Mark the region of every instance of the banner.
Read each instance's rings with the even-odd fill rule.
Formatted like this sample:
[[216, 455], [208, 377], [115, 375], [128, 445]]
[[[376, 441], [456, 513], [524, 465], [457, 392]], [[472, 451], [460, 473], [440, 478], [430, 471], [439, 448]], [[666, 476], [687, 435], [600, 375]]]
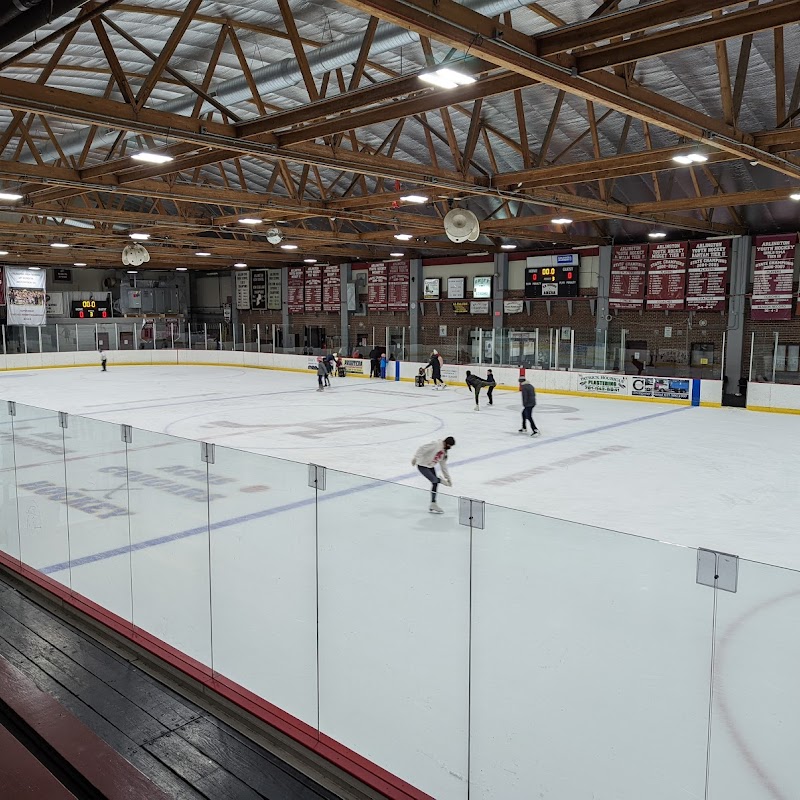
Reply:
[[490, 313], [489, 302], [487, 301], [470, 301], [470, 314], [486, 314]]
[[634, 310], [641, 308], [644, 300], [646, 268], [648, 245], [644, 244], [615, 245], [612, 252], [609, 300], [609, 308], [613, 309]]
[[797, 233], [755, 237], [755, 263], [750, 318], [754, 320], [792, 320], [793, 281], [795, 250], [798, 239]]
[[4, 269], [0, 267], [0, 306], [5, 305], [5, 298], [4, 277]]
[[323, 268], [323, 294], [322, 299], [323, 307], [323, 311], [330, 312], [339, 312], [341, 309], [341, 278], [339, 265], [330, 265]]
[[520, 300], [508, 300], [503, 302], [503, 310], [505, 314], [511, 314], [522, 313], [524, 309], [524, 301]]
[[409, 309], [410, 293], [410, 267], [409, 263], [405, 261], [389, 263], [388, 288], [388, 310], [395, 311], [405, 311]]
[[44, 326], [46, 322], [45, 289], [46, 270], [33, 270], [5, 267], [5, 279], [7, 310], [7, 325]]
[[302, 267], [291, 267], [288, 271], [288, 294], [287, 299], [288, 313], [303, 313], [305, 305], [304, 286], [304, 276]]
[[683, 310], [685, 303], [685, 288], [688, 253], [688, 242], [665, 242], [649, 245], [649, 267], [647, 277], [647, 293], [646, 306], [648, 310]]
[[64, 294], [60, 292], [54, 292], [52, 293], [46, 293], [45, 307], [47, 316], [56, 316], [60, 317], [65, 316]]
[[304, 310], [307, 312], [322, 312], [322, 268], [316, 265], [305, 267], [305, 297]]
[[267, 310], [281, 310], [282, 306], [282, 296], [281, 273], [281, 269], [269, 269], [267, 272]]
[[387, 310], [388, 303], [387, 282], [387, 267], [384, 262], [368, 264], [368, 309], [380, 311]]
[[245, 271], [234, 272], [236, 308], [240, 310], [257, 309], [265, 309], [265, 275], [264, 271], [254, 271], [252, 274], [252, 299], [251, 296], [251, 272]]
[[730, 250], [730, 242], [725, 240], [690, 241], [686, 298], [686, 310], [705, 311], [725, 311], [725, 296]]

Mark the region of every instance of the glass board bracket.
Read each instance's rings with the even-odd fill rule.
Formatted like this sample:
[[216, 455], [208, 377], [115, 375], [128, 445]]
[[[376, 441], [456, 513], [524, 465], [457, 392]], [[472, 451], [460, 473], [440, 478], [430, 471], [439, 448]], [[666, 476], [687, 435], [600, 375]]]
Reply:
[[59, 426], [63, 429], [68, 429], [68, 414], [65, 412], [58, 412]]
[[326, 469], [325, 467], [313, 464], [309, 464], [308, 479], [308, 487], [322, 491], [325, 491], [326, 487]]
[[120, 426], [121, 430], [121, 441], [127, 444], [131, 444], [133, 440], [132, 437], [132, 427], [129, 425], [124, 425], [124, 424]]
[[696, 583], [734, 593], [738, 587], [738, 556], [730, 554], [700, 548], [698, 550]]
[[485, 526], [485, 505], [484, 501], [476, 500], [469, 498], [459, 497], [459, 524], [476, 529], [483, 530]]
[[204, 463], [211, 464], [215, 464], [215, 445], [212, 443], [201, 443], [201, 458]]
[[7, 401], [8, 415], [11, 416], [16, 416], [16, 403], [13, 401]]

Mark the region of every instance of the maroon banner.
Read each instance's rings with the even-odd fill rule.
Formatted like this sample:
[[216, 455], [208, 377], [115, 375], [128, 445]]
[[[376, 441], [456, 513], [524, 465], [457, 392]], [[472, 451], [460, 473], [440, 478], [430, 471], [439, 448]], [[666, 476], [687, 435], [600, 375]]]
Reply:
[[287, 306], [289, 314], [303, 313], [305, 309], [304, 284], [304, 275], [302, 267], [293, 267], [288, 269], [287, 284]]
[[387, 310], [388, 299], [387, 292], [387, 265], [383, 262], [368, 264], [368, 270], [369, 274], [368, 281], [368, 306], [369, 310]]
[[609, 307], [613, 309], [634, 309], [641, 308], [644, 300], [646, 267], [648, 246], [644, 244], [616, 245], [612, 252], [611, 273], [609, 297]]
[[683, 310], [685, 302], [685, 289], [688, 252], [688, 242], [665, 242], [649, 245], [649, 263], [647, 277], [647, 293], [646, 306], [648, 310]]
[[795, 250], [798, 240], [798, 234], [759, 236], [755, 238], [755, 263], [750, 318], [754, 320], [792, 320], [792, 298]]
[[315, 266], [307, 266], [304, 271], [305, 273], [305, 299], [304, 308], [305, 312], [322, 312], [322, 271], [321, 267]]
[[726, 240], [712, 240], [710, 241], [693, 241], [689, 243], [689, 256], [686, 299], [687, 309], [697, 311], [725, 311], [725, 294], [730, 253], [730, 242]]
[[338, 312], [341, 308], [341, 288], [340, 267], [337, 265], [330, 265], [323, 268], [322, 306], [324, 311], [329, 312]]
[[410, 267], [408, 262], [403, 261], [399, 262], [390, 262], [388, 265], [388, 300], [387, 304], [388, 310], [397, 311], [405, 311], [409, 309], [410, 291]]
[[0, 305], [5, 305], [4, 275], [5, 271], [4, 267], [0, 266]]

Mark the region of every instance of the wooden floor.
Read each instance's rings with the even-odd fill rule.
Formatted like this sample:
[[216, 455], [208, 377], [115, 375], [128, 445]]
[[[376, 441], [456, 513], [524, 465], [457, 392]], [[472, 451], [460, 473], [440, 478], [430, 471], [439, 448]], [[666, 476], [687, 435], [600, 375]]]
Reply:
[[0, 655], [29, 677], [38, 687], [52, 696], [122, 756], [144, 773], [154, 784], [175, 800], [262, 800], [333, 800], [338, 797], [221, 721], [174, 692], [109, 649], [20, 594], [0, 577]]

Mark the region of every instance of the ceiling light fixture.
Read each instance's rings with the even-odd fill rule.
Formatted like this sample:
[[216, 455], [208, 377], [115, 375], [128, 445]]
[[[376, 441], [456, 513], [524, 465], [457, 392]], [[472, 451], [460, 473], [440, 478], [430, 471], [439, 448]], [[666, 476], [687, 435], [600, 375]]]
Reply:
[[150, 234], [146, 233], [132, 233], [128, 235], [132, 240], [136, 240], [145, 241], [150, 239]]
[[184, 267], [179, 267], [175, 269], [177, 270], [175, 271], [187, 271], [188, 268]]
[[427, 203], [429, 199], [427, 196], [410, 194], [410, 195], [403, 196], [399, 199], [404, 202], [416, 204], [422, 204]]
[[790, 199], [794, 201], [800, 201], [800, 192], [796, 192], [789, 195]]
[[410, 240], [414, 237], [410, 234], [400, 233], [402, 234], [396, 234], [395, 233], [394, 238], [401, 241], [408, 241]]
[[313, 258], [306, 258], [305, 260], [304, 258], [304, 263], [311, 264], [315, 264], [317, 260]]
[[466, 254], [470, 257], [488, 256], [488, 251], [475, 251], [477, 252], [473, 252]]
[[54, 248], [68, 248], [71, 246], [67, 243], [58, 241], [57, 242], [53, 242], [49, 245]]
[[131, 155], [131, 158], [138, 161], [153, 164], [164, 164], [174, 160], [172, 156], [149, 151], [139, 151]]
[[404, 253], [402, 252], [392, 252], [391, 251], [390, 256], [395, 257], [400, 257], [404, 256]]
[[654, 239], [662, 239], [666, 237], [668, 235], [664, 232], [655, 231], [648, 234], [649, 238]]
[[203, 251], [199, 251], [195, 253], [196, 256], [201, 257], [207, 257], [212, 256], [210, 252]]
[[564, 217], [555, 218], [551, 219], [551, 224], [561, 225], [565, 225], [570, 224], [574, 221], [572, 219]]
[[282, 246], [281, 244], [281, 249], [288, 250], [294, 250], [298, 249], [298, 245], [292, 244], [283, 244]]
[[517, 248], [517, 245], [513, 244], [502, 244], [501, 243], [500, 248], [504, 250], [513, 250]]
[[246, 218], [241, 218], [237, 221], [241, 224], [250, 225], [255, 225], [262, 224], [263, 220], [256, 218], [250, 218], [244, 217]]
[[440, 88], [451, 89], [455, 88], [461, 85], [471, 84], [477, 82], [474, 77], [446, 67], [433, 71], [420, 74], [420, 80]]
[[0, 192], [0, 201], [17, 202], [15, 201], [21, 200], [23, 196], [20, 194], [4, 192]]
[[87, 263], [85, 262], [75, 262], [73, 265], [73, 266], [78, 267], [83, 267], [87, 266]]
[[35, 271], [40, 271], [41, 269], [41, 267], [37, 266], [30, 266], [29, 265], [28, 270]]
[[690, 165], [693, 163], [703, 163], [708, 161], [708, 157], [702, 154], [695, 152], [677, 155], [671, 159], [675, 162], [684, 165]]
[[234, 268], [240, 269], [245, 268], [249, 265], [243, 262], [239, 262], [234, 264]]
[[9, 251], [4, 250], [0, 250], [0, 256], [5, 256], [9, 254]]
[[136, 270], [127, 270], [127, 274], [138, 274], [138, 271]]

